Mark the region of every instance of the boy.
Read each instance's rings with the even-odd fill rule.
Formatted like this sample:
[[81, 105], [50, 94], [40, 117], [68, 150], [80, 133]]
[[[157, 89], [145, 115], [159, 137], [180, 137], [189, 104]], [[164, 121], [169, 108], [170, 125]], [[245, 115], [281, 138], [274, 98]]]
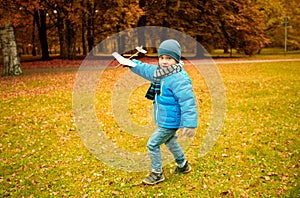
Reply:
[[158, 127], [149, 138], [147, 146], [151, 161], [152, 172], [141, 182], [151, 185], [161, 182], [165, 179], [163, 174], [162, 165], [162, 159], [160, 149], [161, 144], [165, 144], [173, 155], [177, 166], [173, 173], [187, 173], [191, 171], [191, 167], [185, 157], [181, 147], [177, 141], [177, 136], [176, 132], [179, 128], [183, 128], [183, 136], [193, 136], [198, 120], [197, 109], [194, 95], [190, 78], [183, 67], [184, 63], [180, 60], [181, 56], [181, 46], [176, 40], [170, 39], [161, 43], [158, 50], [158, 66], [149, 64], [136, 60], [131, 60], [138, 65], [135, 67], [130, 67], [131, 71], [152, 82], [151, 85], [147, 92], [145, 97], [153, 101], [154, 109], [154, 119]]

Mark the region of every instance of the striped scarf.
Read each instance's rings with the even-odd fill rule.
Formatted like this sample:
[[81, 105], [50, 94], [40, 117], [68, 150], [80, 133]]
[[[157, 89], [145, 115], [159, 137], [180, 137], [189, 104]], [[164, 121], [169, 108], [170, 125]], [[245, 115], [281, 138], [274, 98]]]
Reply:
[[164, 68], [159, 68], [155, 70], [153, 78], [154, 78], [154, 80], [148, 90], [145, 96], [146, 98], [150, 100], [154, 100], [156, 94], [160, 95], [160, 83], [162, 79], [163, 78], [172, 74], [180, 72], [184, 64], [183, 61], [178, 62], [180, 63]]

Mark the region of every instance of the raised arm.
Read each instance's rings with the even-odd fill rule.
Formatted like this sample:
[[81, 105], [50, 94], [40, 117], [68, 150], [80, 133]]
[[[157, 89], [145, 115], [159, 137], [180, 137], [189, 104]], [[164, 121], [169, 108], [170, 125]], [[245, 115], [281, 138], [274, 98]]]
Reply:
[[152, 82], [153, 80], [154, 71], [157, 69], [157, 66], [155, 65], [144, 63], [138, 60], [133, 59], [132, 61], [137, 64], [135, 67], [130, 67], [131, 71], [144, 78]]

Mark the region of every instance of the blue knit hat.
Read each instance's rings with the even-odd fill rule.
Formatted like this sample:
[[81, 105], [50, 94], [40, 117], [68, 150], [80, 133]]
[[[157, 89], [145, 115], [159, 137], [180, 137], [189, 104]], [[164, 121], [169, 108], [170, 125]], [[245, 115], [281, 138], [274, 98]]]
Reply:
[[171, 39], [168, 40], [166, 40], [161, 43], [158, 49], [158, 57], [160, 57], [162, 55], [166, 55], [170, 56], [175, 59], [178, 63], [180, 62], [181, 54], [181, 47], [177, 40]]

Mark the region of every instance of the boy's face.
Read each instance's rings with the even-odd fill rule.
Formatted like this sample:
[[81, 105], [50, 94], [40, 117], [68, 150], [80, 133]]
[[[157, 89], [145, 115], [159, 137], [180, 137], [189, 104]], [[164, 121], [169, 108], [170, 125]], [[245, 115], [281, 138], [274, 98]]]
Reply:
[[171, 66], [175, 64], [177, 64], [176, 60], [170, 56], [166, 55], [161, 55], [159, 58], [159, 63], [160, 67], [164, 68], [167, 67]]

